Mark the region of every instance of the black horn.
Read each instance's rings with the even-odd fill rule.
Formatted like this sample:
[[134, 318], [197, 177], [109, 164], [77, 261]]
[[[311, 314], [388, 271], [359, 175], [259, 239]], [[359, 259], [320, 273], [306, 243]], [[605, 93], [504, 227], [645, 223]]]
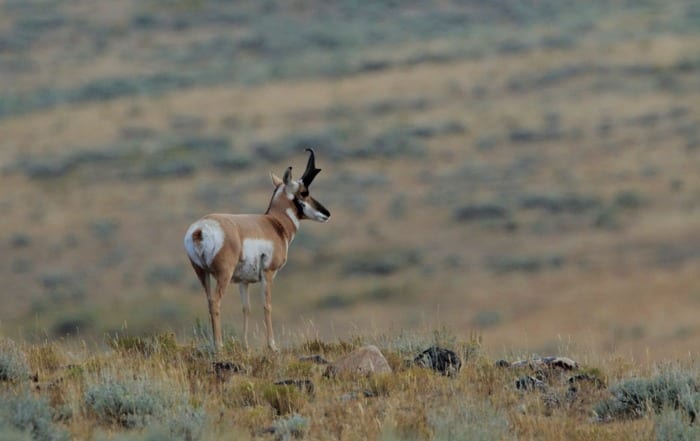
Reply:
[[313, 149], [309, 148], [304, 149], [310, 153], [310, 155], [306, 169], [301, 179], [304, 185], [308, 188], [316, 176], [321, 170], [315, 167], [315, 155]]

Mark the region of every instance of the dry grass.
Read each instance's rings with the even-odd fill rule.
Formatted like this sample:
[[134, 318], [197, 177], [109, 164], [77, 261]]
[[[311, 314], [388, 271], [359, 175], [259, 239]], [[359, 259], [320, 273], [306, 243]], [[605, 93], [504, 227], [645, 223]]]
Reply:
[[[601, 423], [594, 418], [593, 407], [610, 396], [605, 386], [619, 383], [630, 378], [645, 378], [666, 367], [635, 363], [625, 359], [600, 359], [596, 353], [584, 354], [596, 364], [585, 363], [574, 372], [546, 371], [547, 390], [518, 390], [515, 381], [524, 375], [535, 375], [530, 368], [500, 368], [476, 340], [465, 341], [442, 330], [432, 337], [448, 338], [466, 363], [456, 377], [445, 377], [425, 368], [408, 367], [401, 361], [412, 356], [409, 347], [418, 346], [429, 336], [416, 336], [417, 340], [407, 340], [405, 334], [357, 338], [355, 342], [298, 341], [277, 355], [259, 350], [245, 352], [232, 345], [216, 358], [207, 354], [206, 342], [195, 340], [183, 346], [167, 335], [148, 338], [124, 338], [109, 351], [65, 343], [19, 344], [29, 363], [29, 370], [37, 376], [1, 385], [7, 397], [29, 395], [47, 402], [54, 415], [51, 424], [55, 433], [69, 433], [70, 439], [142, 439], [148, 435], [190, 440], [229, 439], [304, 439], [315, 440], [396, 439], [561, 440], [652, 440], [656, 421], [653, 412], [641, 418]], [[385, 342], [383, 349], [395, 372], [373, 377], [325, 378], [322, 366], [298, 358], [315, 352], [332, 359], [349, 351], [363, 340]], [[214, 360], [231, 362], [241, 369], [217, 376], [213, 367]], [[568, 379], [576, 373], [599, 379], [600, 383], [581, 380], [572, 395]], [[287, 379], [308, 380], [314, 388], [273, 384]], [[0, 431], [12, 432], [5, 409], [0, 409]], [[696, 366], [674, 366], [672, 372], [694, 372]], [[672, 428], [686, 431], [679, 419]]]

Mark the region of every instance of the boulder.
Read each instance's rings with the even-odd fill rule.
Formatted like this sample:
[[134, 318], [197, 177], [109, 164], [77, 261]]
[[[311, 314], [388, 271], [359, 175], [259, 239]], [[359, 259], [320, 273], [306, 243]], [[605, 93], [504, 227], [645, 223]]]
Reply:
[[415, 357], [412, 364], [423, 367], [432, 369], [446, 376], [452, 376], [458, 373], [461, 368], [462, 362], [458, 355], [454, 351], [437, 346], [432, 346]]
[[[567, 370], [573, 370], [578, 369], [579, 366], [577, 362], [567, 357], [553, 356], [549, 356], [547, 357], [537, 357], [526, 360], [521, 360], [510, 363], [510, 366], [515, 368], [526, 367], [536, 370], [544, 368]], [[497, 366], [507, 366], [508, 361], [500, 360], [496, 362]]]
[[279, 385], [295, 386], [299, 391], [309, 393], [307, 394], [313, 395], [315, 392], [315, 387], [312, 381], [308, 379], [285, 379], [274, 382], [274, 385], [281, 386]]
[[330, 377], [334, 377], [340, 375], [351, 375], [355, 374], [366, 375], [391, 373], [392, 370], [386, 359], [378, 348], [372, 345], [368, 345], [357, 349], [343, 357], [330, 364], [327, 369], [325, 375]]
[[564, 370], [574, 370], [579, 368], [578, 363], [570, 358], [557, 356], [552, 356], [548, 357], [544, 357], [542, 360], [543, 363], [551, 368], [558, 368]]
[[522, 376], [515, 381], [515, 385], [516, 389], [520, 390], [524, 390], [528, 391], [537, 390], [543, 391], [547, 389], [547, 384], [540, 379], [534, 376]]
[[302, 356], [297, 359], [302, 362], [309, 362], [319, 364], [323, 364], [325, 365], [330, 363], [329, 361], [319, 354], [314, 354], [316, 355]]
[[219, 361], [213, 363], [213, 370], [215, 375], [219, 381], [224, 382], [228, 380], [234, 373], [240, 373], [245, 372], [245, 368], [240, 365], [233, 362], [227, 361]]

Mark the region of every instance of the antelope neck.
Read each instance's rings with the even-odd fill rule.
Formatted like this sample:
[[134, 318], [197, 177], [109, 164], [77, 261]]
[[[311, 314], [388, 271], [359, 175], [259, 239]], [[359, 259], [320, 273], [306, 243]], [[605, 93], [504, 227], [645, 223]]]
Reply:
[[300, 221], [299, 210], [294, 201], [289, 199], [284, 191], [283, 186], [274, 193], [268, 209], [265, 214], [271, 217], [271, 220], [275, 226], [278, 233], [289, 243], [293, 240], [298, 229]]

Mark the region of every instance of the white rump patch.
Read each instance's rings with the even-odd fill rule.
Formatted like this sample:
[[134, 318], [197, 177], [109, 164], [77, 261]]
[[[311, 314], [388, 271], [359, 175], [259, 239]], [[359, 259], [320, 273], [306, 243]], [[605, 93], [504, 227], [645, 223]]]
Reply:
[[[190, 259], [198, 266], [202, 268], [208, 268], [222, 247], [224, 242], [224, 233], [220, 225], [217, 221], [210, 219], [201, 219], [192, 224], [188, 229], [184, 238], [184, 245]], [[194, 241], [192, 236], [197, 229], [201, 230], [202, 241]]]
[[287, 208], [285, 211], [286, 214], [290, 219], [293, 223], [296, 229], [298, 230], [300, 226], [300, 222], [296, 214], [292, 209], [293, 208]]
[[260, 282], [262, 271], [268, 268], [272, 259], [274, 249], [274, 245], [271, 241], [264, 239], [244, 239], [242, 245], [242, 255], [233, 275], [233, 280], [238, 283], [243, 282], [249, 283]]

